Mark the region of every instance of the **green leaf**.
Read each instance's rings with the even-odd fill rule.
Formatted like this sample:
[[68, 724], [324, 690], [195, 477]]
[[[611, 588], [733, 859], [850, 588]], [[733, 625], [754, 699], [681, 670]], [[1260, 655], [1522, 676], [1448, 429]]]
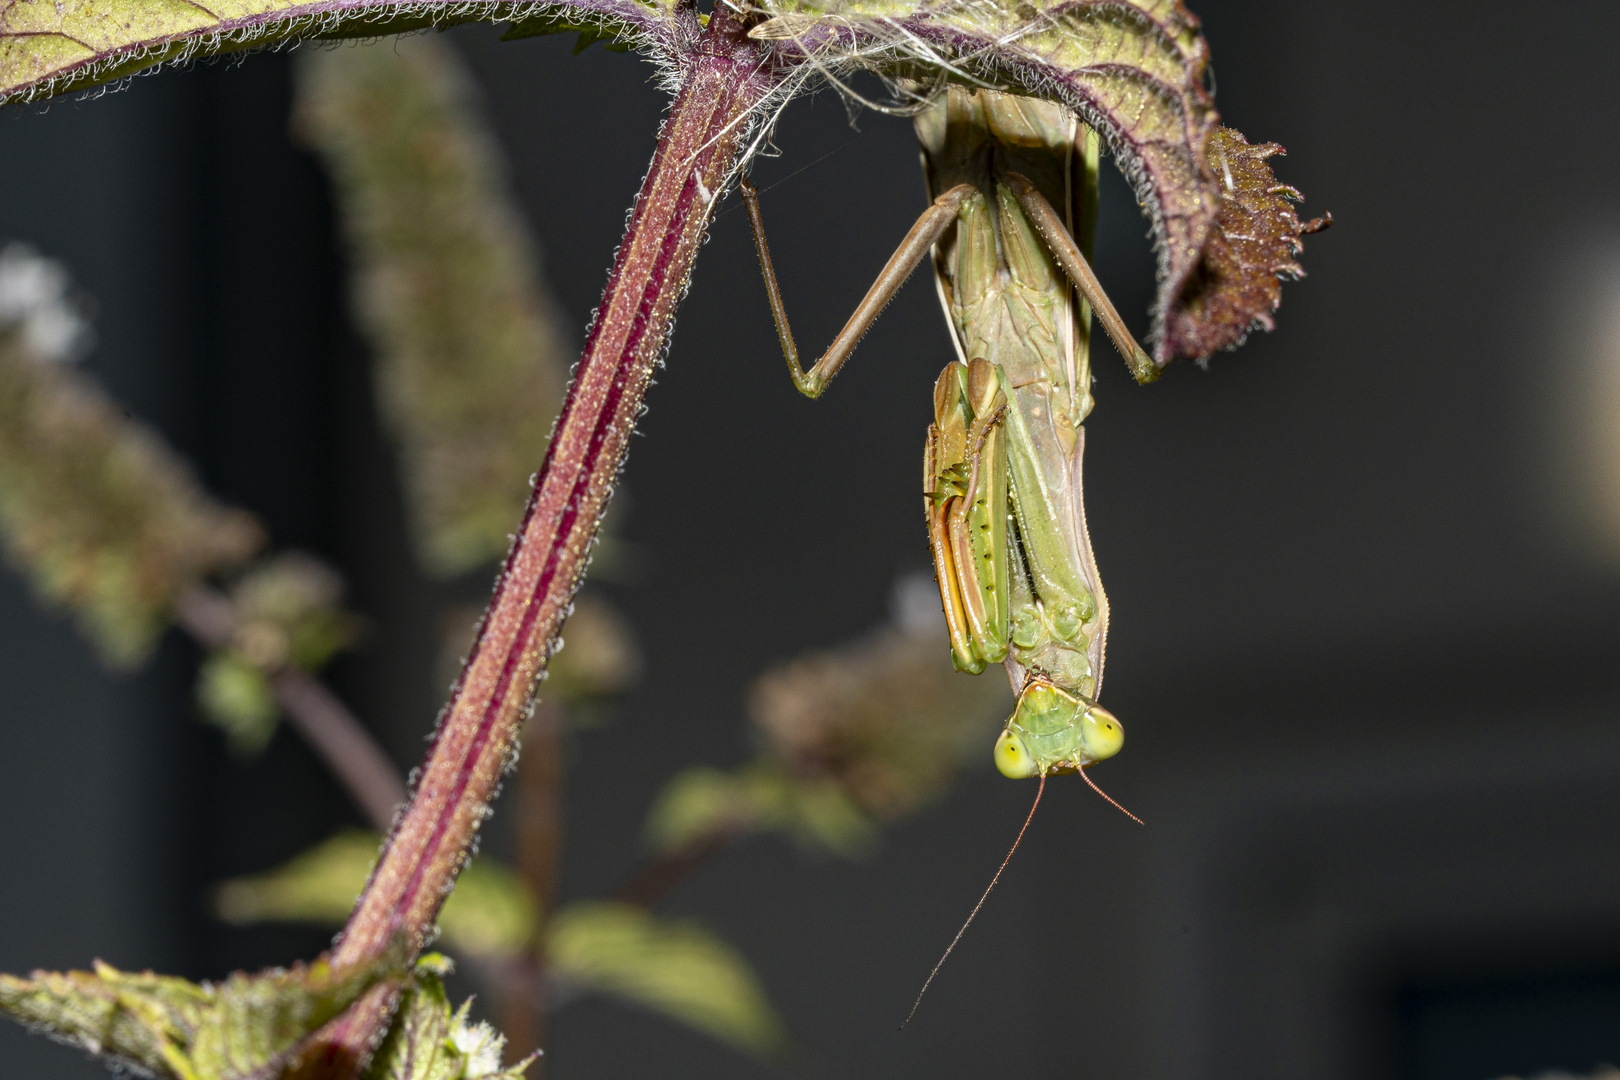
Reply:
[[834, 779], [793, 777], [776, 762], [762, 760], [733, 773], [707, 767], [696, 767], [677, 775], [656, 799], [644, 829], [649, 846], [663, 854], [672, 854], [716, 838], [759, 830], [788, 831], [807, 846], [853, 859], [871, 853], [878, 836], [873, 822]]
[[660, 920], [638, 906], [613, 902], [587, 902], [564, 908], [550, 924], [546, 949], [547, 963], [557, 976], [593, 990], [611, 994], [665, 1014], [744, 1051], [763, 1057], [777, 1056], [788, 1046], [786, 1032], [756, 975], [738, 951], [695, 922]]
[[419, 962], [411, 986], [406, 990], [388, 1032], [363, 1075], [363, 1080], [520, 1080], [533, 1057], [506, 1070], [501, 1067], [505, 1039], [487, 1024], [469, 1021], [470, 1001], [452, 1013], [440, 976], [449, 972], [449, 965], [441, 957], [429, 956]]
[[564, 2], [449, 2], [425, 6], [412, 0], [353, 0], [339, 6], [320, 0], [215, 0], [206, 7], [183, 0], [11, 0], [0, 8], [0, 104], [46, 97], [108, 82], [158, 65], [311, 38], [375, 37], [475, 20], [495, 22], [542, 18], [554, 13], [630, 42], [657, 40], [669, 34], [666, 6], [658, 2], [642, 3], [635, 0], [568, 0]]
[[198, 701], [206, 719], [224, 731], [232, 752], [243, 757], [254, 757], [263, 750], [274, 733], [279, 712], [272, 688], [264, 674], [232, 650], [207, 656], [199, 670], [197, 688]]
[[396, 959], [366, 968], [335, 969], [324, 958], [311, 964], [253, 975], [234, 973], [221, 983], [197, 985], [175, 977], [123, 972], [98, 962], [93, 972], [35, 973], [28, 980], [0, 974], [0, 1011], [50, 1036], [120, 1064], [173, 1080], [248, 1080], [289, 1057], [304, 1039], [340, 1013], [389, 971]]
[[[343, 832], [266, 874], [230, 880], [217, 890], [216, 911], [226, 921], [239, 924], [262, 922], [305, 922], [337, 927], [346, 921], [377, 857], [381, 841], [375, 833], [357, 830]], [[536, 938], [539, 922], [539, 908], [517, 874], [489, 860], [475, 859], [460, 873], [455, 889], [440, 912], [439, 925], [445, 946], [473, 955], [508, 956], [528, 950]]]

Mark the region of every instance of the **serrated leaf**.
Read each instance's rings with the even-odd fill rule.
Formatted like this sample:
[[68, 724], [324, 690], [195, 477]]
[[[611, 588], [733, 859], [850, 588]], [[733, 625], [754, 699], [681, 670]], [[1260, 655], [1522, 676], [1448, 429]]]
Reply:
[[560, 978], [656, 1010], [746, 1052], [769, 1058], [782, 1052], [787, 1044], [786, 1030], [744, 956], [698, 923], [658, 919], [639, 906], [613, 902], [590, 902], [568, 906], [553, 919], [547, 935], [546, 956], [550, 969]]
[[560, 11], [583, 26], [595, 26], [617, 38], [633, 40], [656, 39], [665, 33], [664, 5], [633, 0], [571, 0], [548, 3], [515, 2], [487, 3], [463, 0], [426, 6], [412, 0], [348, 0], [338, 5], [317, 0], [217, 0], [205, 6], [184, 0], [5, 0], [0, 3], [0, 104], [45, 97], [105, 83], [158, 65], [310, 38], [374, 37], [471, 21], [520, 21]]
[[448, 967], [430, 956], [419, 963], [410, 987], [405, 991], [388, 1032], [363, 1075], [363, 1080], [520, 1080], [532, 1058], [505, 1070], [501, 1066], [505, 1039], [487, 1024], [469, 1021], [469, 1002], [452, 1012], [439, 973]]
[[1305, 276], [1297, 258], [1303, 248], [1301, 236], [1324, 226], [1322, 222], [1302, 223], [1292, 205], [1303, 198], [1296, 189], [1279, 183], [1265, 159], [1285, 153], [1277, 143], [1250, 145], [1239, 132], [1224, 127], [1217, 129], [1209, 144], [1208, 159], [1222, 186], [1222, 199], [1215, 227], [1200, 262], [1166, 328], [1168, 348], [1180, 355], [1203, 356], [1239, 345], [1253, 329], [1273, 329], [1272, 314], [1281, 302], [1281, 280]]
[[0, 974], [0, 1011], [51, 1037], [155, 1076], [185, 1080], [251, 1080], [294, 1051], [301, 1041], [344, 1010], [389, 971], [395, 960], [365, 968], [335, 969], [323, 959], [313, 963], [255, 974], [235, 973], [219, 984], [193, 984], [182, 979], [149, 973], [127, 973], [98, 962], [93, 972], [35, 973], [28, 980]]
[[1213, 228], [1221, 197], [1220, 186], [1207, 163], [1206, 146], [1219, 118], [1205, 84], [1209, 53], [1197, 20], [1178, 0], [1046, 0], [1036, 3], [975, 0], [924, 6], [904, 0], [762, 0], [758, 7], [769, 19], [751, 32], [833, 71], [857, 68], [931, 84], [942, 78], [1058, 102], [1068, 107], [1103, 136], [1152, 221], [1159, 254], [1159, 292], [1155, 307], [1156, 361], [1162, 366], [1174, 356], [1163, 324], [1173, 314]]
[[[262, 922], [303, 922], [340, 927], [348, 917], [376, 859], [382, 839], [377, 835], [360, 829], [341, 833], [268, 873], [231, 880], [219, 887], [215, 908], [224, 920], [241, 925]], [[515, 873], [489, 860], [475, 859], [464, 869], [440, 913], [441, 940], [450, 948], [474, 955], [508, 956], [527, 951], [536, 937], [540, 912], [529, 891]]]

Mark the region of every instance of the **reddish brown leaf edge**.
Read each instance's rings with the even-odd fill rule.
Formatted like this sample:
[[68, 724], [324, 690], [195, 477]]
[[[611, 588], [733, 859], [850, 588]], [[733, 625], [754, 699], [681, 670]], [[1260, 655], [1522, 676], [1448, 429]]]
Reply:
[[1297, 189], [1279, 182], [1266, 159], [1286, 153], [1277, 143], [1249, 144], [1240, 132], [1221, 126], [1210, 137], [1206, 159], [1222, 190], [1216, 220], [1198, 264], [1167, 317], [1156, 360], [1161, 365], [1178, 356], [1205, 361], [1216, 352], [1238, 348], [1254, 330], [1272, 331], [1280, 302], [1282, 281], [1302, 278], [1306, 272], [1297, 260], [1303, 249], [1302, 236], [1326, 229], [1332, 222], [1331, 214], [1303, 223], [1294, 208], [1304, 198]]

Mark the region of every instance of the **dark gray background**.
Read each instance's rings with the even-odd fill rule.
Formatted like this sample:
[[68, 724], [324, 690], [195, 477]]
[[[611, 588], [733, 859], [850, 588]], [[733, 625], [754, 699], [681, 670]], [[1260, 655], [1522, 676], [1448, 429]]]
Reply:
[[[703, 917], [748, 951], [806, 1048], [804, 1075], [1474, 1080], [1620, 1059], [1620, 583], [1616, 551], [1593, 553], [1568, 523], [1585, 494], [1556, 453], [1580, 398], [1584, 334], [1620, 323], [1611, 268], [1620, 249], [1620, 102], [1612, 77], [1620, 7], [1607, 0], [1547, 4], [1227, 1], [1203, 5], [1226, 120], [1291, 152], [1276, 168], [1339, 222], [1307, 251], [1308, 281], [1287, 287], [1278, 332], [1141, 390], [1103, 348], [1087, 475], [1090, 519], [1114, 614], [1106, 701], [1130, 731], [1129, 750], [1096, 775], [1149, 824], [1135, 827], [1074, 783], [1056, 783], [1024, 849], [906, 1033], [893, 1028], [1017, 829], [1030, 789], [976, 773], [943, 805], [892, 832], [869, 865], [808, 860], [771, 838], [751, 842], [702, 871], [668, 907]], [[140, 78], [119, 94], [0, 114], [0, 230], [68, 263], [99, 307], [100, 347], [88, 363], [122, 401], [194, 457], [212, 489], [263, 514], [280, 546], [308, 546], [342, 563], [376, 629], [366, 650], [334, 668], [334, 682], [409, 766], [440, 702], [432, 665], [441, 603], [484, 582], [430, 586], [410, 568], [389, 452], [372, 415], [363, 349], [348, 330], [323, 178], [285, 136], [286, 55]], [[598, 894], [632, 867], [647, 801], [683, 765], [745, 757], [741, 690], [770, 661], [851, 636], [881, 619], [894, 575], [926, 565], [915, 480], [932, 379], [951, 354], [928, 282], [911, 282], [824, 401], [804, 402], [783, 376], [742, 215], [727, 203], [704, 255], [628, 470], [626, 533], [646, 554], [641, 580], [609, 589], [643, 635], [649, 669], [610, 725], [575, 740], [565, 893]], [[203, 907], [208, 882], [279, 862], [353, 817], [339, 792], [285, 732], [259, 764], [235, 764], [190, 709], [191, 649], [174, 639], [142, 674], [110, 678], [9, 573], [0, 577], [0, 970], [81, 966], [93, 957], [203, 977], [314, 953], [322, 933], [219, 928]], [[664, 104], [642, 62], [555, 38], [505, 44], [475, 27], [454, 33], [482, 81], [561, 303], [581, 331], [597, 298]], [[908, 124], [868, 113], [853, 130], [833, 95], [790, 108], [762, 183], [789, 306], [807, 349], [828, 341], [924, 200]], [[762, 1068], [660, 1019], [590, 1000], [557, 1017], [551, 1076], [761, 1076]], [[1153, 264], [1131, 196], [1115, 176], [1106, 188], [1097, 268], [1119, 305], [1143, 329]], [[73, 1054], [0, 1028], [0, 1078], [96, 1075]]]

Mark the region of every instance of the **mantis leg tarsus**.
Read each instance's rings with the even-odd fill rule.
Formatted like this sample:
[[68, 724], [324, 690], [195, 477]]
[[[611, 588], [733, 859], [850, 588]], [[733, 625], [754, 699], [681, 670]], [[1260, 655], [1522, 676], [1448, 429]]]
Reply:
[[1123, 357], [1137, 382], [1146, 385], [1157, 380], [1162, 371], [1136, 341], [1104, 290], [1088, 262], [1069, 234], [1056, 210], [1028, 179], [1016, 172], [1007, 172], [1002, 180], [1023, 208], [1036, 230], [1094, 312]]
[[807, 372], [803, 367], [785, 310], [785, 306], [768, 247], [756, 188], [745, 178], [740, 181], [739, 192], [746, 209], [779, 340], [795, 386], [807, 397], [818, 398], [893, 297], [955, 218], [958, 207], [976, 192], [972, 185], [960, 184], [935, 200], [910, 229], [832, 344]]

